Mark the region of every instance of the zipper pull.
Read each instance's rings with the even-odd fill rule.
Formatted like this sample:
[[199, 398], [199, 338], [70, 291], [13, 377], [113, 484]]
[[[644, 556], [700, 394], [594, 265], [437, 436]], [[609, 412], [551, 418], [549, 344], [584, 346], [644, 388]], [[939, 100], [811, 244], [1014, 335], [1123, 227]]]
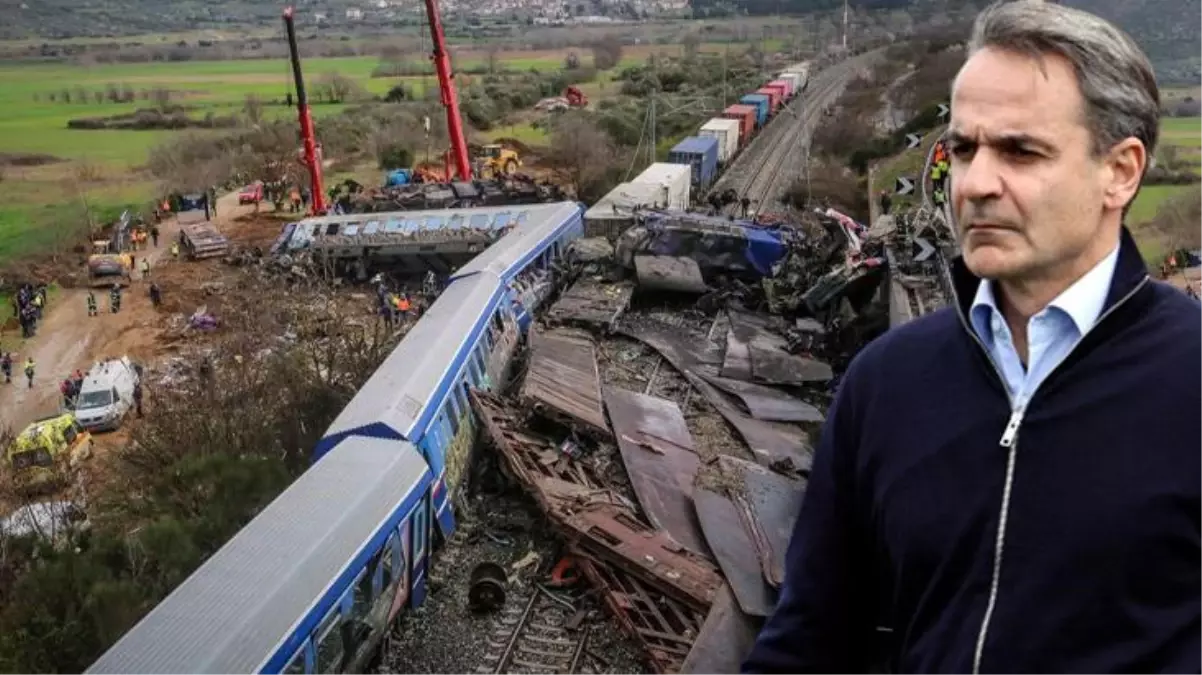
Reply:
[[1013, 411], [1006, 426], [1003, 434], [999, 442], [1000, 447], [1009, 448], [1013, 445], [1024, 415], [1025, 408], [1020, 406]]

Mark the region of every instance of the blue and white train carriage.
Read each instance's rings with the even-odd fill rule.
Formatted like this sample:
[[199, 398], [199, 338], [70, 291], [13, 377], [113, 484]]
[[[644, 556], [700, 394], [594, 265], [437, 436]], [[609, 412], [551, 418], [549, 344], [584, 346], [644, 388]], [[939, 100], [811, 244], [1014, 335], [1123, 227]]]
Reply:
[[89, 668], [88, 673], [317, 673], [359, 671], [366, 665], [387, 627], [404, 606], [418, 606], [424, 599], [431, 538], [429, 499], [433, 476], [418, 450], [405, 441], [355, 438], [340, 445], [339, 451], [307, 471]]
[[448, 286], [333, 423], [313, 453], [315, 462], [338, 447], [344, 439], [359, 436], [408, 440], [422, 450], [435, 476], [434, 505], [441, 534], [448, 537], [455, 527], [450, 502], [464, 474], [477, 429], [466, 397], [469, 386], [488, 390], [504, 380], [511, 359], [533, 313], [551, 286], [551, 264], [564, 254], [570, 241], [583, 235], [583, 207], [573, 202], [522, 207], [531, 212], [525, 221], [453, 275]]
[[531, 212], [525, 221], [452, 277], [448, 287], [343, 411], [314, 451], [315, 464], [99, 659], [88, 672], [207, 673], [250, 672], [326, 673], [362, 671], [400, 610], [423, 602], [435, 521], [444, 536], [455, 528], [449, 499], [462, 477], [477, 423], [468, 410], [467, 386], [490, 388], [501, 378], [540, 297], [531, 278], [542, 279], [582, 229], [583, 207], [574, 203], [513, 207]]

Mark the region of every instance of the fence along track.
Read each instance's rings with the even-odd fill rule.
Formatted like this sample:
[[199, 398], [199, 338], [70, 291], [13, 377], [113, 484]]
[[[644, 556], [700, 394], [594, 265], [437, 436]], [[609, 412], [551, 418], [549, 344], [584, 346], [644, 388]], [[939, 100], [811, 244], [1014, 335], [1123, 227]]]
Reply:
[[[488, 651], [482, 664], [476, 670], [476, 674], [520, 673], [524, 674], [597, 672], [585, 658], [590, 628], [586, 625], [574, 631], [566, 627], [577, 611], [567, 599], [537, 587], [531, 591], [529, 598], [515, 598], [509, 601], [498, 616], [491, 634], [487, 638]], [[582, 665], [591, 666], [581, 671]]]

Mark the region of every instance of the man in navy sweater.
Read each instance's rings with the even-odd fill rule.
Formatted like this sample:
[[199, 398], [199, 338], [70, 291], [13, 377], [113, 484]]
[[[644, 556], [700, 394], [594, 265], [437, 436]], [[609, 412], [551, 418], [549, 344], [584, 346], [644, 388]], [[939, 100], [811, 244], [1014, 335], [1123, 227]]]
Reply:
[[1149, 278], [1136, 245], [1121, 223], [1157, 145], [1159, 95], [1150, 63], [1128, 36], [1095, 16], [1058, 5], [1023, 1], [993, 6], [977, 19], [965, 64], [953, 85], [951, 121], [952, 195], [963, 257], [955, 262], [956, 305], [889, 332], [861, 351], [846, 373], [821, 438], [804, 502], [788, 553], [786, 578], [777, 606], [744, 664], [745, 672], [860, 672], [882, 668], [903, 672], [1199, 672], [1202, 667], [1202, 544], [1200, 540], [1202, 313], [1196, 300]]

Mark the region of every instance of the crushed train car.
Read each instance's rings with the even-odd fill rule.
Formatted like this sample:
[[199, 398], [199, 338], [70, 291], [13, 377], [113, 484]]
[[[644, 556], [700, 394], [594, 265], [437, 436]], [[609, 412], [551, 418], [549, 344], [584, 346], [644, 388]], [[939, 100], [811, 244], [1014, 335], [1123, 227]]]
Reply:
[[654, 279], [644, 276], [639, 277], [640, 285], [681, 290], [688, 284], [680, 283], [679, 275], [699, 276], [706, 286], [714, 286], [720, 277], [758, 280], [771, 274], [775, 264], [784, 258], [791, 247], [802, 240], [802, 233], [778, 226], [763, 226], [743, 221], [732, 221], [700, 214], [669, 211], [647, 211], [640, 224], [627, 230], [618, 240], [615, 253], [618, 262], [625, 268], [639, 270], [639, 258], [674, 259], [683, 264], [676, 266], [679, 271], [666, 276], [662, 274], [673, 266], [664, 264], [654, 266], [659, 275]]

